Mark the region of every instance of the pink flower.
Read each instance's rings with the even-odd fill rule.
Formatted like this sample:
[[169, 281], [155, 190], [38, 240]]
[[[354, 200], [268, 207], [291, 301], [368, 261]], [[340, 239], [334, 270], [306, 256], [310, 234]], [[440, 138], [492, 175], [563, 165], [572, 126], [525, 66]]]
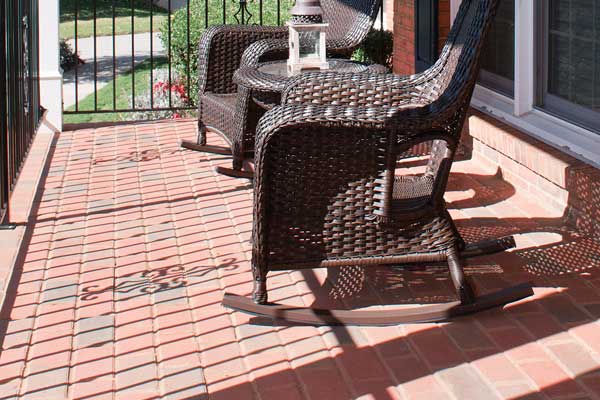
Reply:
[[178, 82], [170, 84], [170, 86], [168, 82], [161, 81], [157, 81], [153, 86], [153, 90], [156, 94], [161, 95], [166, 95], [169, 91], [175, 95], [179, 96], [182, 100], [187, 102], [189, 99], [186, 93], [184, 85]]

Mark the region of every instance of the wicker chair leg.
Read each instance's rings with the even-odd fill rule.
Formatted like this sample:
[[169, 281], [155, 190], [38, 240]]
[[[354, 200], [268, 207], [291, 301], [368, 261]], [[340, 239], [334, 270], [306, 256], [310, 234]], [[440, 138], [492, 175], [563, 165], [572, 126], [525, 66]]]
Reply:
[[216, 173], [230, 177], [235, 178], [241, 178], [251, 180], [255, 177], [253, 171], [246, 171], [242, 169], [229, 168], [225, 167], [218, 166], [214, 169]]
[[453, 219], [450, 214], [446, 209], [445, 212], [445, 216], [446, 218], [449, 222], [452, 230], [453, 230], [455, 237], [457, 241], [457, 247], [459, 252], [462, 252], [466, 247], [466, 243], [455, 224]]
[[234, 143], [232, 147], [232, 157], [233, 155], [232, 165], [233, 169], [238, 171], [242, 170], [243, 167], [244, 155], [243, 151], [241, 147], [238, 143]]
[[465, 276], [457, 247], [456, 246], [448, 250], [447, 254], [449, 267], [451, 278], [460, 300], [463, 305], [475, 303], [476, 297], [472, 287]]
[[206, 127], [202, 121], [198, 119], [198, 129], [197, 144], [202, 146], [206, 145], [207, 141], [207, 136], [206, 131], [207, 131]]
[[232, 153], [233, 157], [232, 164], [232, 168], [223, 167], [219, 166], [215, 168], [215, 171], [220, 174], [235, 178], [243, 178], [252, 180], [254, 176], [253, 171], [249, 170], [247, 171], [243, 169], [244, 163], [244, 153], [242, 147], [238, 144], [234, 142], [232, 146]]
[[254, 281], [253, 296], [253, 300], [256, 304], [263, 305], [267, 304], [268, 302], [267, 282], [266, 278], [261, 278], [257, 277]]

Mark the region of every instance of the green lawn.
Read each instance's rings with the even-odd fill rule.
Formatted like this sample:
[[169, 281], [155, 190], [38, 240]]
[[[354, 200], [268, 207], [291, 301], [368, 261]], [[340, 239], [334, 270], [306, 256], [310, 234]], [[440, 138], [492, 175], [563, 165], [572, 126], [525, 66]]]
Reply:
[[[70, 124], [116, 121], [121, 120], [126, 120], [129, 113], [97, 113], [95, 114], [65, 114], [63, 123]], [[132, 73], [128, 72], [118, 76], [115, 82], [117, 96], [116, 97], [116, 103], [117, 109], [131, 108], [132, 78]], [[146, 60], [135, 67], [135, 80], [136, 96], [140, 94], [147, 93], [151, 89], [150, 74], [150, 60]], [[98, 110], [107, 110], [114, 109], [113, 105], [113, 81], [97, 91]], [[94, 110], [94, 95], [90, 94], [79, 102], [79, 111]], [[168, 64], [166, 58], [154, 58], [154, 69], [157, 70], [166, 67]], [[66, 111], [73, 111], [75, 107], [71, 106]]]
[[[113, 3], [114, 1], [115, 34], [130, 34], [132, 30], [131, 19], [132, 13], [131, 0], [95, 0], [96, 6], [96, 31], [98, 36], [113, 35]], [[75, 24], [75, 7], [78, 6], [78, 15], [77, 34], [79, 38], [93, 36], [94, 28], [93, 16], [94, 8], [94, 0], [60, 0], [61, 9], [60, 16], [60, 36], [64, 39], [74, 38], [75, 34], [74, 28]], [[151, 0], [134, 0], [134, 33], [150, 32], [150, 8]], [[168, 12], [154, 4], [152, 9], [153, 15], [152, 21], [153, 25], [152, 30], [156, 32], [168, 17]]]

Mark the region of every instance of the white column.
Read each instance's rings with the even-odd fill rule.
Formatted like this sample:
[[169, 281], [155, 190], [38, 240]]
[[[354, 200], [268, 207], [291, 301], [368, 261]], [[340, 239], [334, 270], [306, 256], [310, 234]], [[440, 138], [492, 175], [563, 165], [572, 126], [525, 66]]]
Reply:
[[514, 115], [521, 116], [533, 110], [535, 95], [535, 81], [534, 77], [535, 59], [535, 32], [534, 30], [535, 2], [531, 0], [515, 0], [515, 74]]
[[60, 132], [62, 129], [62, 70], [60, 66], [59, 23], [59, 0], [39, 0], [39, 53], [40, 101], [42, 106], [47, 109], [47, 113], [40, 127], [40, 132]]
[[462, 0], [451, 0], [450, 3], [451, 23], [452, 25], [454, 21], [459, 8]]

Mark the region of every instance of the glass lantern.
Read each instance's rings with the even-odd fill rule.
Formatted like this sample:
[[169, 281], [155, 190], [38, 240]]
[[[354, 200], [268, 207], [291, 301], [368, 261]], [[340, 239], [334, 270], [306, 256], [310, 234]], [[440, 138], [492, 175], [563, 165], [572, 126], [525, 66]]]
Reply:
[[328, 24], [323, 22], [323, 12], [319, 1], [307, 0], [297, 0], [295, 5], [291, 11], [292, 19], [288, 22], [289, 30], [289, 47], [288, 72], [291, 75], [295, 75], [305, 70], [319, 70], [328, 69], [329, 65], [326, 58], [326, 31]]

